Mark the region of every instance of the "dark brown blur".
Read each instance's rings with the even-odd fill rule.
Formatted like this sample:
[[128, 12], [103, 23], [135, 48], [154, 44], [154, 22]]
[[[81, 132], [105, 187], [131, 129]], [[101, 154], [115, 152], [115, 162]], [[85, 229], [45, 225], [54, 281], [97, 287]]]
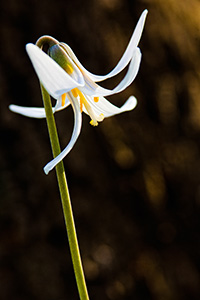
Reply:
[[[104, 120], [96, 129], [89, 124], [89, 117], [84, 114], [82, 132], [72, 152], [64, 159], [88, 288], [91, 300], [177, 300], [200, 299], [200, 1], [196, 0], [136, 0], [67, 0], [17, 0], [1, 1], [0, 8], [0, 171], [0, 299], [5, 300], [79, 300], [71, 261], [59, 194], [54, 170], [46, 177], [42, 169], [52, 157], [45, 120], [30, 119], [8, 111], [8, 105], [42, 106], [39, 83], [25, 50], [25, 44], [29, 42], [35, 43], [40, 36], [47, 34], [69, 44], [85, 67], [96, 74], [106, 74], [115, 66], [123, 53], [138, 19], [145, 7], [149, 10], [140, 46], [143, 56], [140, 71], [134, 83], [123, 93], [109, 97], [110, 101], [119, 106], [132, 94], [139, 100], [136, 110]], [[57, 122], [62, 148], [68, 143], [73, 127], [73, 114], [71, 107], [55, 115]], [[106, 82], [106, 87], [112, 88], [120, 81], [121, 75]]]

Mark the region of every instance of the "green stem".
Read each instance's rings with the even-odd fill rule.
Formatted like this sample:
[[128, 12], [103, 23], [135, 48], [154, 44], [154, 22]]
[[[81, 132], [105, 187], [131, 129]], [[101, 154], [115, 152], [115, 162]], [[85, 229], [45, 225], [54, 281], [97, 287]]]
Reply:
[[[69, 192], [63, 163], [62, 161], [56, 165], [56, 170], [57, 178], [60, 192], [63, 210], [64, 216], [68, 237], [71, 254], [75, 275], [78, 288], [79, 294], [81, 300], [89, 300], [83, 269], [81, 259], [78, 243], [74, 221]], [[60, 147], [56, 126], [54, 116], [52, 110], [51, 100], [49, 95], [43, 86], [41, 85], [42, 94], [46, 115], [47, 123], [51, 144], [53, 155], [55, 158], [61, 152]]]

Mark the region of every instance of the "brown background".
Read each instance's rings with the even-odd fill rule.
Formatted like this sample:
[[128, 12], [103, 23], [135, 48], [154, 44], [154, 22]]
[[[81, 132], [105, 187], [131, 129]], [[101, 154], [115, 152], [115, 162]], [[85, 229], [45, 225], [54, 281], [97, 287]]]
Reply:
[[[31, 106], [42, 106], [38, 81], [25, 50], [25, 43], [36, 41], [41, 35], [48, 34], [70, 45], [84, 65], [91, 71], [98, 74], [106, 74], [116, 65], [126, 46], [141, 12], [147, 7], [149, 13], [140, 45], [143, 55], [140, 71], [134, 83], [124, 92], [108, 99], [119, 106], [133, 93], [138, 99], [138, 105], [135, 110], [106, 120], [96, 128], [90, 126], [88, 116], [84, 115], [82, 133], [72, 152], [64, 159], [90, 297], [94, 300], [142, 299], [165, 300], [200, 299], [200, 77], [200, 2], [196, 0], [145, 0], [94, 0], [52, 1], [2, 0], [0, 6], [0, 143], [0, 298], [12, 300], [52, 300], [79, 299], [71, 263], [58, 190], [54, 171], [45, 177], [42, 168], [52, 158], [45, 120], [29, 119], [12, 113], [7, 109], [10, 103]], [[73, 127], [73, 114], [70, 107], [56, 115], [62, 147], [68, 143]], [[121, 80], [120, 76], [107, 82], [106, 87], [113, 87]]]

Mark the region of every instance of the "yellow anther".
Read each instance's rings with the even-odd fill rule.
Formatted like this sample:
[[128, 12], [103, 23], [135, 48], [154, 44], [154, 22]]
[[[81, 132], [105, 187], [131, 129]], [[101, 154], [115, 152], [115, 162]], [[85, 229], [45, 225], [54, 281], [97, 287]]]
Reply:
[[98, 102], [99, 101], [99, 97], [94, 97], [94, 102]]
[[105, 114], [101, 113], [98, 118], [99, 120], [97, 121], [103, 121], [104, 119], [104, 115]]
[[66, 94], [65, 92], [64, 94], [62, 94], [61, 98], [62, 102], [62, 104], [61, 102], [62, 108], [65, 104]]
[[98, 126], [98, 122], [93, 120], [91, 120], [90, 123], [92, 126]]

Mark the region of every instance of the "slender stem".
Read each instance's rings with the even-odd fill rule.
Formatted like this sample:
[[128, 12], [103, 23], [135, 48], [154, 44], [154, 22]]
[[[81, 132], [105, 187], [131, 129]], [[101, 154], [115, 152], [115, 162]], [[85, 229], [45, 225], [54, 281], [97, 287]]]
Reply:
[[[83, 269], [81, 259], [78, 243], [74, 221], [69, 192], [68, 188], [67, 183], [63, 162], [61, 161], [56, 167], [56, 171], [57, 177], [61, 198], [64, 216], [68, 237], [71, 254], [75, 275], [78, 288], [79, 294], [81, 300], [89, 300]], [[58, 155], [61, 151], [54, 117], [52, 110], [51, 100], [49, 95], [43, 86], [41, 85], [42, 94], [46, 115], [47, 123], [51, 144], [52, 150], [54, 157]]]

